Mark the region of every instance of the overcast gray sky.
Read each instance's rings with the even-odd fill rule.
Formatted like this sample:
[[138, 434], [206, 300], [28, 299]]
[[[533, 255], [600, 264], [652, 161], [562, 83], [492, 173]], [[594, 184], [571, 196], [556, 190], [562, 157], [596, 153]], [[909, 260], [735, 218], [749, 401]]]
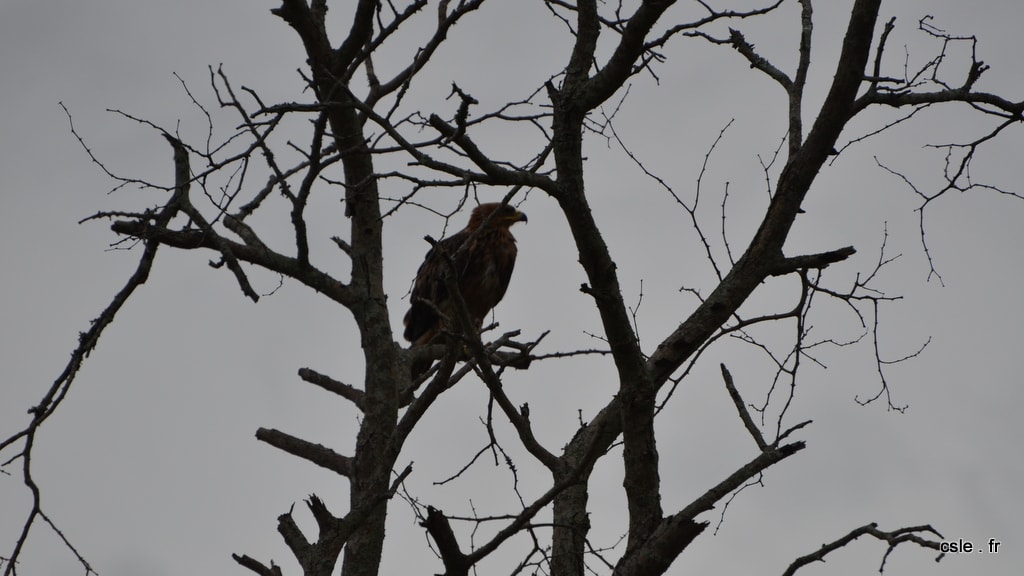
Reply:
[[[888, 529], [931, 522], [948, 540], [1001, 541], [1000, 553], [948, 556], [936, 566], [931, 552], [901, 547], [889, 561], [890, 574], [1018, 574], [1024, 559], [1022, 434], [1021, 272], [1024, 202], [984, 192], [944, 197], [927, 211], [928, 243], [944, 284], [930, 280], [918, 233], [917, 200], [901, 181], [877, 167], [874, 157], [934, 188], [942, 157], [921, 144], [977, 137], [989, 126], [960, 108], [949, 108], [848, 150], [818, 178], [788, 246], [793, 253], [855, 245], [859, 254], [828, 272], [839, 284], [872, 267], [887, 229], [887, 256], [902, 255], [878, 277], [878, 287], [904, 299], [882, 305], [880, 343], [886, 360], [908, 355], [932, 338], [920, 356], [885, 373], [903, 414], [854, 403], [879, 389], [870, 345], [821, 351], [826, 369], [806, 365], [790, 421], [815, 420], [801, 435], [809, 449], [766, 473], [763, 484], [736, 497], [716, 535], [707, 532], [678, 559], [670, 573], [780, 573], [791, 560], [869, 521]], [[34, 465], [46, 511], [102, 576], [246, 573], [229, 558], [234, 551], [298, 570], [275, 530], [277, 516], [314, 491], [340, 514], [348, 496], [341, 479], [255, 441], [257, 426], [274, 427], [348, 453], [355, 437], [356, 415], [344, 402], [300, 382], [294, 372], [305, 365], [349, 382], [360, 382], [358, 340], [347, 312], [303, 288], [287, 284], [255, 305], [242, 297], [230, 274], [207, 267], [208, 255], [162, 250], [150, 279], [108, 330], [66, 400], [36, 441]], [[132, 272], [139, 252], [107, 249], [115, 237], [104, 222], [75, 223], [98, 210], [156, 206], [162, 194], [129, 186], [116, 192], [69, 132], [62, 101], [95, 154], [120, 174], [166, 184], [172, 181], [170, 150], [157, 133], [104, 111], [116, 108], [200, 139], [206, 127], [173, 72], [213, 109], [207, 66], [222, 64], [236, 86], [251, 86], [268, 102], [307, 99], [297, 72], [305, 63], [293, 30], [268, 12], [276, 2], [2, 0], [0, 15], [0, 437], [15, 432], [63, 366], [77, 338]], [[757, 158], [769, 159], [783, 134], [785, 107], [781, 92], [728, 49], [680, 39], [668, 46], [659, 84], [638, 76], [614, 125], [623, 140], [680, 194], [689, 197], [708, 146], [733, 118], [705, 176], [708, 226], [715, 227], [722, 191], [729, 182], [729, 231], [734, 251], [749, 237], [764, 205], [764, 176]], [[589, 145], [588, 183], [597, 216], [619, 265], [627, 301], [643, 297], [637, 320], [645, 348], [652, 349], [695, 305], [681, 285], [710, 291], [712, 273], [684, 216], [669, 195], [610, 144], [594, 138]], [[431, 111], [452, 113], [443, 99], [453, 81], [479, 99], [481, 112], [529, 94], [567, 59], [564, 28], [535, 4], [495, 2], [457, 27], [416, 97]], [[772, 372], [762, 358], [730, 344], [704, 358], [659, 419], [666, 510], [676, 510], [755, 455], [716, 373], [726, 361], [751, 402], [763, 393]], [[600, 328], [587, 297], [577, 291], [584, 277], [554, 203], [535, 192], [521, 206], [531, 223], [515, 228], [521, 255], [509, 294], [495, 313], [503, 328], [534, 336], [550, 328], [546, 351], [599, 345], [587, 336]], [[416, 462], [410, 492], [454, 515], [507, 513], [516, 506], [507, 469], [479, 464], [467, 484], [436, 486], [483, 446], [484, 388], [466, 381], [428, 418], [399, 463]], [[1024, 41], [1018, 33], [1024, 6], [1014, 1], [900, 1], [884, 6], [883, 17], [898, 16], [890, 56], [918, 64], [929, 55], [915, 26], [925, 13], [953, 34], [979, 35], [978, 57], [991, 66], [977, 88], [1024, 99]], [[506, 379], [514, 401], [529, 403], [543, 443], [555, 450], [615, 392], [608, 361], [542, 364]], [[408, 210], [389, 229], [386, 264], [394, 325], [399, 326], [409, 282], [427, 247], [422, 235], [442, 233], [440, 220]], [[382, 574], [442, 571], [406, 504], [393, 502]], [[819, 2], [808, 118], [826, 88], [849, 2]], [[594, 546], [612, 546], [621, 535], [621, 473], [613, 456], [600, 464], [593, 501]], [[983, 151], [972, 172], [975, 179], [1023, 193], [1020, 128]], [[760, 51], [784, 67], [792, 64], [798, 13], [791, 5], [758, 26], [740, 24]], [[23, 559], [23, 574], [80, 574], [75, 558], [39, 523]], [[28, 494], [13, 470], [0, 478], [0, 557], [9, 554], [28, 507]], [[876, 570], [884, 548], [865, 540], [802, 574], [863, 574]], [[341, 205], [322, 199], [315, 257], [339, 272], [328, 238], [340, 232]], [[843, 340], [860, 334], [855, 318], [823, 306], [815, 334]], [[782, 281], [752, 298], [749, 310], [775, 310], [793, 298]], [[523, 160], [535, 149], [504, 135], [488, 135], [491, 151]], [[544, 490], [545, 475], [520, 457], [523, 494]], [[850, 127], [844, 141], [872, 130], [890, 117], [880, 113]], [[254, 274], [257, 291], [273, 293], [278, 278]], [[480, 573], [509, 571], [495, 558]], [[342, 25], [348, 8], [341, 3], [330, 13]], [[694, 7], [685, 0], [673, 9], [679, 19]], [[269, 237], [288, 224], [267, 222]], [[225, 135], [235, 120], [219, 115]]]

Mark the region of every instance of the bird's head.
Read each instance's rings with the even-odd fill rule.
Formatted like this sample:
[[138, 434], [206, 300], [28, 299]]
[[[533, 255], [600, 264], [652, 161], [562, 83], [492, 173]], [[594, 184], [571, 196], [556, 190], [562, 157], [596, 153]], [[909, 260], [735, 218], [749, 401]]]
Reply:
[[508, 227], [517, 222], [528, 222], [526, 214], [518, 210], [514, 207], [510, 205], [498, 203], [486, 203], [478, 206], [474, 209], [471, 215], [469, 225], [469, 229], [475, 229], [487, 221], [493, 226], [499, 226]]

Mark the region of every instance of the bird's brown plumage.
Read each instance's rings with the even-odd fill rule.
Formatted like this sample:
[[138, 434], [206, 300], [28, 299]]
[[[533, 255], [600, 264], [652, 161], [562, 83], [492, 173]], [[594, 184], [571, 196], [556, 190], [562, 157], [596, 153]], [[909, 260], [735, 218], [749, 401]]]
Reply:
[[509, 229], [514, 223], [527, 220], [526, 215], [510, 206], [499, 203], [486, 203], [475, 207], [466, 228], [439, 242], [427, 254], [417, 273], [411, 296], [411, 306], [404, 318], [404, 337], [416, 346], [428, 343], [444, 328], [444, 322], [439, 313], [454, 319], [450, 294], [445, 284], [445, 273], [448, 262], [444, 254], [454, 262], [457, 284], [475, 327], [479, 329], [486, 315], [503, 297], [509, 285], [517, 254], [516, 242]]

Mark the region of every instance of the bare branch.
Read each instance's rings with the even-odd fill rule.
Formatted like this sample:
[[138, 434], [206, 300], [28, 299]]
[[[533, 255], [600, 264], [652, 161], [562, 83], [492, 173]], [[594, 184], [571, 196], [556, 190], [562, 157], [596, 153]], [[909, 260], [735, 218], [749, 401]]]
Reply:
[[694, 521], [696, 515], [711, 509], [716, 502], [767, 468], [801, 450], [806, 446], [802, 441], [777, 447], [773, 446], [762, 452], [753, 460], [741, 468], [677, 513], [661, 520], [649, 538], [631, 554], [627, 551], [616, 567], [616, 574], [628, 575], [661, 574], [686, 546], [706, 528], [707, 523]]
[[142, 221], [115, 221], [110, 228], [117, 233], [182, 249], [192, 249], [203, 248], [228, 251], [236, 258], [288, 276], [344, 305], [350, 305], [354, 300], [349, 287], [309, 264], [305, 264], [296, 259], [269, 250], [258, 245], [240, 244], [224, 238], [209, 230], [205, 231], [193, 228], [181, 230], [172, 230]]
[[445, 566], [447, 576], [463, 576], [468, 574], [469, 565], [466, 555], [462, 552], [449, 522], [441, 511], [433, 507], [427, 507], [427, 517], [419, 524], [425, 527], [436, 544]]
[[[782, 4], [782, 0], [778, 0], [762, 8], [753, 9], [748, 11], [720, 10], [715, 10], [705, 2], [699, 0], [700, 4], [707, 10], [708, 15], [695, 21], [674, 25], [657, 38], [647, 42], [647, 48], [651, 49], [665, 45], [669, 39], [680, 34], [689, 36], [702, 37], [708, 40], [715, 41], [713, 37], [704, 33], [699, 30], [707, 25], [720, 20], [729, 19], [744, 19], [767, 14], [774, 10]], [[729, 42], [725, 40], [716, 42], [723, 44]]]
[[832, 264], [845, 260], [857, 252], [854, 247], [850, 246], [835, 250], [816, 254], [787, 257], [778, 262], [771, 274], [777, 276], [792, 273], [800, 270], [817, 269], [823, 269]]
[[[864, 535], [868, 535], [888, 543], [888, 547], [884, 555], [879, 570], [880, 574], [884, 572], [885, 562], [889, 555], [898, 545], [909, 542], [927, 548], [939, 550], [940, 542], [927, 538], [928, 533], [942, 539], [942, 535], [929, 525], [902, 528], [889, 532], [879, 530], [876, 523], [871, 523], [855, 529], [846, 535], [832, 542], [823, 545], [818, 551], [798, 558], [783, 572], [783, 576], [791, 576], [802, 567], [815, 562], [823, 562], [828, 554], [845, 546]], [[937, 560], [942, 558], [941, 553]]]
[[335, 380], [327, 376], [308, 368], [302, 368], [298, 371], [298, 375], [304, 380], [336, 394], [350, 401], [358, 408], [362, 409], [365, 395], [362, 391], [350, 385]]
[[266, 566], [248, 555], [242, 555], [232, 554], [232, 558], [240, 565], [254, 572], [260, 576], [283, 576], [283, 572], [281, 571], [280, 567], [271, 562], [270, 566]]
[[343, 476], [350, 477], [352, 473], [352, 459], [337, 453], [322, 445], [309, 442], [280, 431], [273, 429], [259, 428], [256, 433], [257, 439], [293, 455], [309, 461], [319, 466], [335, 472]]
[[724, 364], [721, 364], [721, 370], [726, 387], [741, 419], [745, 427], [752, 437], [760, 450], [764, 451], [768, 448], [768, 444], [764, 440], [763, 436], [751, 417], [739, 393], [734, 384], [732, 376]]
[[767, 60], [755, 52], [754, 47], [745, 38], [741, 32], [735, 29], [730, 29], [730, 42], [737, 51], [747, 59], [752, 67], [762, 71], [781, 85], [788, 92], [793, 88], [793, 80], [787, 75], [773, 65]]
[[[105, 328], [111, 324], [117, 314], [137, 288], [147, 281], [160, 242], [147, 240], [135, 272], [98, 317], [92, 321], [89, 330], [79, 334], [79, 343], [61, 374], [52, 384], [38, 404], [29, 410], [32, 420], [25, 428], [0, 442], [0, 454], [19, 441], [23, 442], [21, 450], [3, 463], [6, 465], [19, 458], [23, 461], [22, 478], [32, 495], [32, 506], [11, 554], [7, 558], [4, 576], [13, 576], [21, 553], [35, 519], [43, 516], [40, 491], [32, 477], [31, 458], [35, 435], [45, 420], [54, 413], [67, 394], [85, 360], [95, 348]], [[187, 154], [178, 141], [165, 133], [174, 150], [175, 171], [176, 177], [174, 192], [167, 204], [152, 216], [155, 225], [166, 226], [178, 212], [189, 185]], [[73, 553], [80, 559], [88, 574], [92, 569], [76, 550], [68, 544]]]
[[[371, 107], [383, 97], [408, 84], [411, 80], [427, 63], [444, 40], [451, 29], [467, 14], [476, 10], [483, 4], [483, 0], [460, 1], [452, 10], [448, 11], [448, 2], [442, 2], [438, 7], [438, 15], [436, 28], [430, 39], [410, 60], [410, 64], [399, 72], [390, 80], [375, 86], [365, 100], [366, 104]], [[364, 55], [367, 57], [414, 12], [427, 4], [426, 0], [417, 0], [408, 7], [404, 13], [396, 17], [392, 25], [382, 31], [375, 40], [367, 45]], [[359, 64], [358, 60], [352, 64]]]

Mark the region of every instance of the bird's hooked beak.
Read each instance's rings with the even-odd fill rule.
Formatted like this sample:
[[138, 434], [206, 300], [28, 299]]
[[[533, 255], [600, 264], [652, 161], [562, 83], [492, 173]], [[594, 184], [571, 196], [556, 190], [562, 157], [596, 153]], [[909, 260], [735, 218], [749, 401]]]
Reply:
[[523, 222], [525, 223], [529, 221], [526, 214], [517, 210], [516, 211], [512, 218], [512, 222]]

